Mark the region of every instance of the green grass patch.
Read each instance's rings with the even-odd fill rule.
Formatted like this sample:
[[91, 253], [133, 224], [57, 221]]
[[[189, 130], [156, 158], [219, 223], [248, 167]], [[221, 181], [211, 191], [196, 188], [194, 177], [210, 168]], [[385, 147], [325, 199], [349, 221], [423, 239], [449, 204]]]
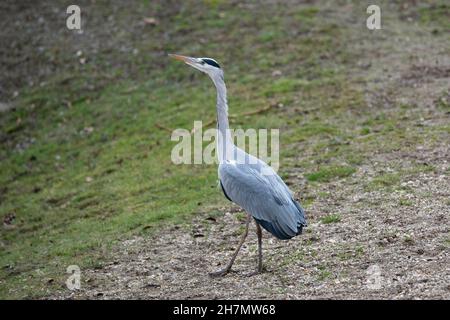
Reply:
[[328, 182], [334, 179], [347, 177], [354, 173], [356, 170], [355, 168], [346, 166], [330, 166], [328, 167], [324, 167], [314, 172], [305, 175], [308, 181], [317, 182]]
[[431, 4], [425, 7], [419, 9], [420, 22], [429, 25], [436, 25], [441, 26], [445, 30], [450, 30], [450, 18], [449, 20], [450, 12], [450, 4], [442, 2], [443, 3], [439, 3]]
[[337, 223], [341, 221], [341, 215], [337, 214], [331, 214], [321, 218], [320, 221], [324, 224]]
[[368, 187], [371, 190], [375, 190], [394, 186], [399, 184], [399, 183], [401, 179], [401, 174], [397, 173], [387, 173], [375, 177], [369, 182]]
[[324, 266], [319, 266], [318, 280], [320, 281], [324, 281], [329, 278], [333, 275], [331, 271], [330, 271]]
[[404, 199], [403, 198], [399, 200], [399, 205], [402, 206], [412, 206], [413, 204], [414, 203], [410, 200], [406, 199]]
[[309, 83], [305, 80], [283, 78], [270, 83], [270, 85], [264, 92], [265, 97], [271, 97], [277, 94], [282, 94], [295, 92], [301, 88], [302, 87], [307, 87]]
[[448, 238], [444, 240], [444, 245], [449, 248], [450, 248], [450, 238]]

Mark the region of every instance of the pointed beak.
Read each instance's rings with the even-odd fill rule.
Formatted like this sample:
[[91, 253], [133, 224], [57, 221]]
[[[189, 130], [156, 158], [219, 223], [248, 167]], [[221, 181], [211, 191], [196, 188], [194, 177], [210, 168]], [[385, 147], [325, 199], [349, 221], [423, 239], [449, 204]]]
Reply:
[[177, 60], [185, 62], [187, 64], [191, 65], [195, 63], [196, 61], [196, 59], [191, 57], [184, 56], [176, 54], [168, 54], [168, 56]]

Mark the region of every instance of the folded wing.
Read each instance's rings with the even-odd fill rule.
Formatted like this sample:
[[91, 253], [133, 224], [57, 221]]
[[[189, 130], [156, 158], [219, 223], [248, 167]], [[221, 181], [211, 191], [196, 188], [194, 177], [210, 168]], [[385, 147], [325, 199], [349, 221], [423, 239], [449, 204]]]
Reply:
[[280, 239], [289, 239], [301, 233], [303, 228], [306, 224], [304, 212], [299, 203], [292, 198], [292, 193], [279, 176], [275, 173], [271, 167], [259, 160], [256, 164], [240, 164], [233, 162], [227, 162], [219, 165], [219, 177], [222, 188], [227, 197], [240, 206], [253, 216], [260, 224], [264, 228], [275, 236]]

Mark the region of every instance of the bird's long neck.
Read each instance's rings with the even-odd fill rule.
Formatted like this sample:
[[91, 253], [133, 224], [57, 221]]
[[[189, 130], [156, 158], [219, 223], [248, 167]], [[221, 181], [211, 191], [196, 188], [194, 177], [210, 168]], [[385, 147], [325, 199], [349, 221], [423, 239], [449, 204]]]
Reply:
[[233, 147], [234, 146], [231, 137], [231, 133], [229, 129], [228, 112], [227, 95], [227, 91], [224, 80], [223, 75], [218, 75], [212, 79], [216, 87], [217, 93], [217, 124], [218, 128], [217, 133], [217, 152], [219, 163], [221, 163], [232, 159]]

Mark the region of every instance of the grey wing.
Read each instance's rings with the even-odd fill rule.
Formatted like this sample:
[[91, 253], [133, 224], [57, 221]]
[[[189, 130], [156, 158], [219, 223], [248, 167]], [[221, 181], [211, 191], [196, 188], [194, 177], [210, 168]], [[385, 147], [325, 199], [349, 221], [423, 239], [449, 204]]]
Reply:
[[219, 180], [220, 185], [223, 192], [225, 196], [229, 201], [233, 201], [228, 195], [225, 190], [223, 184], [221, 180]]
[[219, 175], [222, 187], [228, 198], [242, 207], [256, 219], [265, 229], [273, 234], [280, 239], [289, 239], [301, 233], [303, 226], [306, 226], [306, 222], [303, 209], [292, 197], [291, 192], [279, 176], [268, 166], [263, 161], [256, 164], [248, 164], [226, 163], [220, 164], [219, 169]]

